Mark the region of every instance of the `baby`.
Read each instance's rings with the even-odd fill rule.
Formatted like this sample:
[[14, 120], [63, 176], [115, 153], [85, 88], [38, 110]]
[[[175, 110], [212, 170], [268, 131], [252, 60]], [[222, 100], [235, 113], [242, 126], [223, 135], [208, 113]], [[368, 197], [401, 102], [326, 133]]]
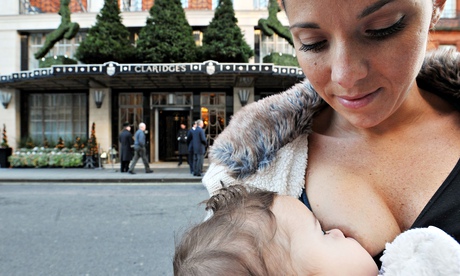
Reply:
[[[435, 227], [410, 230], [398, 237], [400, 242], [389, 247], [382, 258], [383, 264], [380, 273], [372, 258], [356, 240], [345, 236], [340, 230], [336, 229], [325, 232], [310, 210], [296, 198], [278, 195], [272, 192], [259, 190], [247, 190], [246, 186], [237, 185], [224, 188], [208, 200], [205, 207], [214, 214], [207, 220], [190, 229], [183, 237], [181, 242], [177, 245], [173, 263], [175, 276], [239, 275], [379, 275], [460, 275], [460, 246], [454, 239]], [[439, 256], [436, 265], [428, 264], [424, 258], [420, 261], [413, 256], [421, 245], [432, 240], [433, 247], [428, 246], [423, 254], [430, 254], [434, 248], [444, 248], [438, 251], [445, 255]], [[406, 236], [417, 236], [416, 245], [408, 249]], [[417, 231], [430, 229], [429, 233]], [[409, 259], [400, 264], [403, 258]], [[415, 231], [412, 235], [408, 235], [410, 231]], [[413, 244], [414, 238], [409, 238]], [[443, 271], [438, 269], [448, 269]]]

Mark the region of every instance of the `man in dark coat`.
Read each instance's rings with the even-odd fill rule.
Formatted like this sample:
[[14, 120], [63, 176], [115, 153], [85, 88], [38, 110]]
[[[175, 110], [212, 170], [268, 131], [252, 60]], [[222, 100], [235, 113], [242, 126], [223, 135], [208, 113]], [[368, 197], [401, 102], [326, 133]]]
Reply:
[[133, 156], [132, 147], [134, 142], [133, 139], [131, 132], [130, 133], [131, 128], [130, 124], [126, 121], [123, 125], [123, 129], [119, 136], [119, 141], [121, 145], [120, 148], [120, 154], [121, 172], [127, 172], [129, 168], [129, 164]]
[[179, 130], [177, 135], [178, 145], [178, 153], [179, 161], [178, 166], [182, 166], [181, 165], [183, 161], [183, 156], [188, 156], [187, 134], [186, 126], [184, 123], [180, 124], [180, 130]]
[[192, 128], [187, 132], [187, 137], [188, 155], [188, 161], [190, 169], [190, 172], [193, 176], [194, 172], [194, 158], [193, 149], [191, 141], [192, 141], [193, 135], [192, 133], [195, 131], [196, 127], [196, 122], [197, 121], [193, 122]]
[[202, 130], [203, 125], [204, 125], [202, 120], [198, 120], [196, 121], [197, 125], [195, 130], [191, 132], [192, 136], [192, 140], [191, 143], [193, 151], [194, 159], [194, 176], [201, 176], [204, 158], [204, 155], [206, 150], [207, 142], [205, 134], [203, 128]]

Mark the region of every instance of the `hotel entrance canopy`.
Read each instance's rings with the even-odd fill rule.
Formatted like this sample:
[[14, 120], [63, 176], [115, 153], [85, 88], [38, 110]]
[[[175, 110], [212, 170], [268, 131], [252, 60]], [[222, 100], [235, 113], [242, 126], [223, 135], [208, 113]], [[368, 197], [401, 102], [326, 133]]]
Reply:
[[49, 68], [44, 68], [5, 75], [0, 75], [0, 88], [18, 89], [22, 91], [59, 90], [82, 90], [93, 88], [135, 89], [178, 88], [190, 89], [195, 88], [227, 88], [239, 86], [250, 86], [261, 89], [267, 88], [271, 89], [276, 88], [285, 89], [302, 80], [305, 76], [300, 68], [288, 66], [279, 66], [271, 64], [236, 63], [219, 63], [215, 61], [206, 61], [202, 63], [140, 64], [121, 64], [114, 62], [109, 62], [102, 64], [95, 64], [55, 65]]

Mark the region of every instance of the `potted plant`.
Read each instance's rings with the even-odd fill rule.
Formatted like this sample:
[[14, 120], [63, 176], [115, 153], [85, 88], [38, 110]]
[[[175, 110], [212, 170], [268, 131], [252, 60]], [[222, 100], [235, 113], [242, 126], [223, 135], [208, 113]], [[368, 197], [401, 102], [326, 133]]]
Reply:
[[2, 141], [0, 145], [0, 168], [9, 168], [10, 166], [9, 159], [8, 159], [12, 154], [12, 148], [9, 147], [7, 137], [6, 129], [6, 125], [4, 124], [3, 123], [2, 140]]

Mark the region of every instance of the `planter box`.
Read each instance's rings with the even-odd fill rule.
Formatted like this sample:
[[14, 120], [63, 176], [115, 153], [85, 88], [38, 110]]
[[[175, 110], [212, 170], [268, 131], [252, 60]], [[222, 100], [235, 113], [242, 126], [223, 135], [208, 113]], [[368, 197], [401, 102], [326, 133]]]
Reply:
[[10, 166], [10, 164], [8, 160], [8, 157], [12, 155], [12, 148], [0, 148], [0, 168], [9, 168]]

